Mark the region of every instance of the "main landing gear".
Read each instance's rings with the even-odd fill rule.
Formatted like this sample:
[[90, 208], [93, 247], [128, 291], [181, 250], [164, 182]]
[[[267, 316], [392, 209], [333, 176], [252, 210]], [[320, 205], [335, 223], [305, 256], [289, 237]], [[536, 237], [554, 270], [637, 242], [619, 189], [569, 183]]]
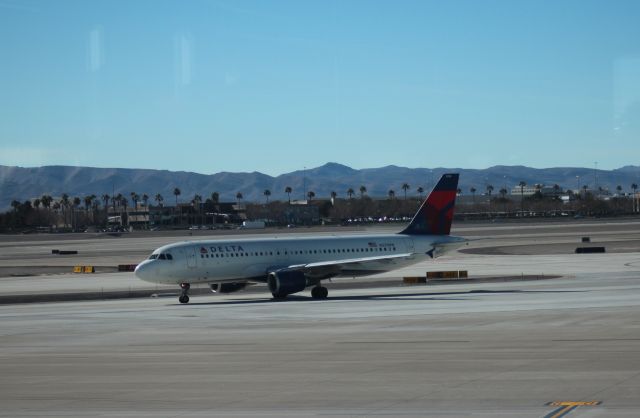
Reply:
[[326, 287], [320, 286], [319, 285], [312, 288], [311, 293], [312, 298], [317, 299], [326, 299], [328, 295], [328, 290]]
[[189, 302], [188, 290], [190, 289], [190, 284], [188, 283], [181, 283], [180, 286], [182, 290], [179, 300], [180, 303], [185, 304]]

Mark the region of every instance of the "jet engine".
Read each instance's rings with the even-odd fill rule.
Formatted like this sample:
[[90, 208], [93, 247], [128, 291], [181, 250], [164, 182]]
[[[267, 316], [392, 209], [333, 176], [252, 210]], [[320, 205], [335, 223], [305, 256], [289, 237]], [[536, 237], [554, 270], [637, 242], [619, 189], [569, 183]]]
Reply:
[[267, 281], [268, 287], [274, 297], [279, 298], [287, 297], [287, 295], [299, 292], [305, 289], [309, 284], [303, 272], [292, 270], [283, 270], [269, 273]]
[[247, 282], [233, 282], [229, 283], [214, 283], [210, 285], [212, 292], [217, 293], [231, 293], [239, 291], [243, 289], [247, 286]]

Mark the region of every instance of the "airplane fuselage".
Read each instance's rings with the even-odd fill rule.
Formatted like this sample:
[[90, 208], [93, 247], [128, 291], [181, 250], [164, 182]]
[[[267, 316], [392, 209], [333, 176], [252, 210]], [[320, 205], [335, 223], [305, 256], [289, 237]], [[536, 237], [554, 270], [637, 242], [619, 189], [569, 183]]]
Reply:
[[[408, 266], [434, 257], [464, 244], [466, 240], [454, 236], [385, 234], [381, 235], [357, 235], [310, 237], [292, 237], [288, 235], [283, 237], [246, 239], [229, 239], [183, 242], [163, 246], [154, 251], [150, 258], [139, 265], [135, 273], [141, 279], [156, 283], [177, 284], [186, 282], [193, 283], [212, 283], [235, 282], [241, 280], [264, 282], [269, 272], [292, 266], [317, 265], [316, 273], [320, 279], [338, 276], [359, 276], [380, 273]], [[344, 261], [350, 265], [348, 269], [333, 269], [331, 264], [322, 269], [322, 262]]]

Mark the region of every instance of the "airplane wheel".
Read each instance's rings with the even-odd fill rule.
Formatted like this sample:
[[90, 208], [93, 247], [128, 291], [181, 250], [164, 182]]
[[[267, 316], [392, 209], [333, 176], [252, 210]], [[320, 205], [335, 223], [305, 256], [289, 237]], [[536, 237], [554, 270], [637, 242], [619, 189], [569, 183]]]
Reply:
[[189, 302], [188, 292], [190, 288], [190, 284], [188, 283], [181, 283], [180, 286], [182, 290], [179, 298], [179, 302], [183, 304], [185, 304]]
[[287, 296], [286, 294], [272, 293], [273, 299], [280, 300], [284, 300]]
[[328, 294], [328, 288], [319, 286], [312, 288], [311, 293], [312, 298], [317, 299], [323, 299], [327, 298]]

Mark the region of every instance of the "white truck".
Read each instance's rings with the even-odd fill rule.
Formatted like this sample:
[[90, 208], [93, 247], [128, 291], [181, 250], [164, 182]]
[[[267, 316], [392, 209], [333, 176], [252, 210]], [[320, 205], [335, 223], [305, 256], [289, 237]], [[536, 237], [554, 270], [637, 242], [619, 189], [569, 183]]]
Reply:
[[243, 222], [240, 228], [243, 229], [264, 229], [265, 227], [265, 222], [263, 221], [243, 221]]

